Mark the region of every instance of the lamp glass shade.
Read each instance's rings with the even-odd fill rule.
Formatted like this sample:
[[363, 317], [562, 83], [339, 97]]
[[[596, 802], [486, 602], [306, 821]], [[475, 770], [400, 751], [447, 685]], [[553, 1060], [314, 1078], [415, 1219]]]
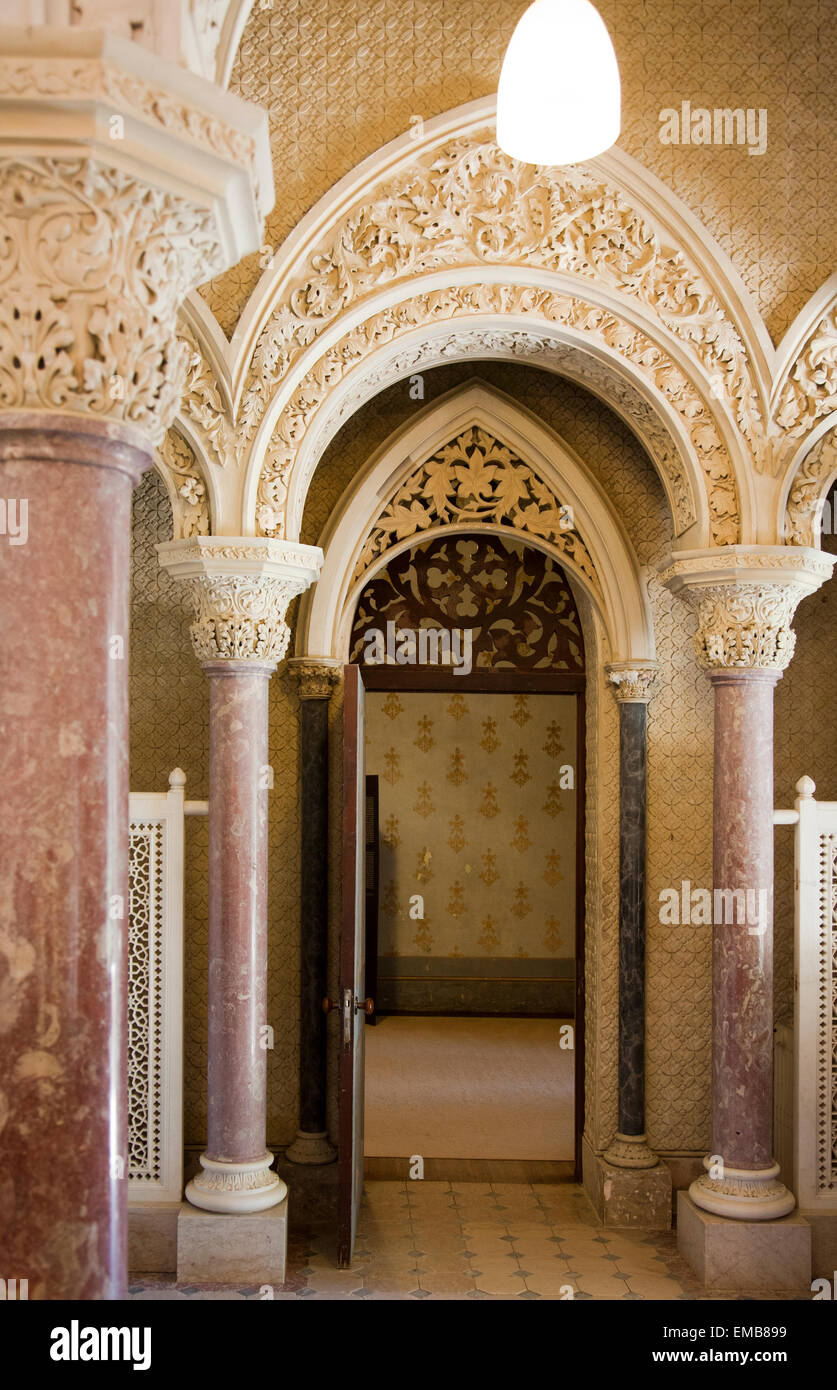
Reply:
[[518, 21], [504, 59], [499, 83], [497, 107], [497, 141], [508, 155], [525, 162], [542, 165], [567, 165], [589, 159], [608, 149], [619, 136], [621, 117], [621, 86], [615, 51], [604, 22], [589, 0], [535, 0]]

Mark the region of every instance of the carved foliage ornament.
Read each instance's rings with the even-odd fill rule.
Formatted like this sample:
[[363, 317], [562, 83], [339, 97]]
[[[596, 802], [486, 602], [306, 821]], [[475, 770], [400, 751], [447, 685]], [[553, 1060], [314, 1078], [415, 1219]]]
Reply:
[[292, 673], [298, 681], [300, 699], [330, 699], [341, 673], [338, 667], [307, 660], [293, 662], [291, 666]]
[[742, 668], [786, 669], [793, 655], [796, 639], [790, 625], [798, 603], [811, 589], [801, 584], [791, 582], [784, 584], [724, 584], [703, 588], [699, 597], [699, 622], [695, 642], [699, 664], [707, 669]]
[[607, 675], [614, 688], [613, 693], [618, 703], [646, 703], [650, 700], [652, 687], [657, 674], [655, 667], [637, 665], [621, 667], [611, 666], [607, 667]]
[[[290, 471], [300, 445], [317, 412], [338, 382], [381, 346], [418, 327], [475, 314], [525, 314], [582, 331], [620, 354], [645, 376], [680, 416], [703, 472], [709, 501], [711, 536], [714, 545], [733, 544], [739, 537], [740, 517], [732, 466], [711, 414], [687, 378], [648, 337], [615, 316], [583, 300], [530, 288], [478, 284], [420, 295], [384, 311], [355, 328], [325, 354], [299, 384], [277, 422], [260, 478], [257, 509], [257, 524], [262, 534], [280, 534], [285, 524], [285, 507]], [[546, 358], [556, 347], [549, 336], [505, 332], [479, 334], [485, 351], [513, 351], [523, 357]], [[679, 461], [672, 453], [669, 480], [679, 530], [685, 529], [695, 517]], [[462, 355], [455, 333], [450, 336], [449, 355]], [[472, 333], [466, 346], [473, 351], [476, 347]], [[438, 342], [426, 349], [434, 354], [440, 351]]]
[[589, 551], [574, 527], [573, 515], [530, 467], [505, 445], [481, 428], [473, 426], [443, 447], [417, 469], [401, 486], [378, 517], [362, 549], [353, 576], [360, 579], [377, 557], [394, 543], [435, 526], [463, 523], [501, 525], [551, 541], [585, 577], [595, 592], [600, 592], [598, 577]]
[[304, 349], [347, 307], [385, 284], [446, 267], [483, 264], [533, 266], [594, 280], [601, 286], [634, 298], [683, 341], [718, 384], [758, 462], [762, 427], [744, 345], [704, 278], [618, 190], [611, 189], [583, 170], [546, 171], [514, 161], [499, 150], [489, 131], [451, 142], [373, 192], [366, 202], [355, 207], [311, 257], [305, 278], [273, 314], [260, 335], [253, 357], [251, 378], [245, 396], [245, 411], [260, 419], [278, 379], [285, 375]]
[[174, 429], [168, 431], [159, 448], [160, 469], [167, 477], [175, 497], [172, 504], [173, 518], [173, 534], [175, 538], [210, 534], [210, 520], [206, 487], [201, 475], [200, 468], [191, 447]]
[[272, 665], [282, 660], [288, 649], [291, 631], [285, 621], [288, 603], [305, 589], [307, 581], [269, 576], [203, 576], [188, 578], [197, 616], [190, 628], [195, 653], [202, 663], [223, 660], [250, 661]]
[[777, 423], [792, 438], [803, 437], [818, 419], [837, 409], [837, 298], [827, 313], [818, 323], [795, 362], [781, 393], [775, 414]]
[[0, 174], [0, 407], [85, 411], [138, 427], [155, 446], [161, 442], [179, 404], [187, 355], [175, 332], [177, 309], [190, 288], [222, 267], [223, 259], [212, 214], [170, 194], [148, 187], [125, 172], [87, 160], [32, 159], [4, 161]]
[[[788, 498], [785, 519], [785, 539], [788, 544], [818, 547], [820, 543], [823, 493], [830, 479], [837, 474], [837, 426], [819, 439], [803, 460], [794, 478]], [[834, 517], [829, 519], [833, 528]]]

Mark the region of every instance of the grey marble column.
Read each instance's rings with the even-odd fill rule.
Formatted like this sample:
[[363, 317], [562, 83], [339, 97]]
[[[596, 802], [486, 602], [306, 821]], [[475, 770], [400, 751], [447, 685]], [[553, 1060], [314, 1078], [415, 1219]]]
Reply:
[[618, 1130], [604, 1156], [608, 1163], [625, 1168], [653, 1168], [660, 1162], [647, 1143], [645, 1133], [645, 932], [646, 910], [646, 752], [647, 704], [657, 667], [652, 663], [615, 663], [606, 669], [619, 705], [620, 731], [619, 823], [620, 827], [619, 973]]
[[300, 1127], [295, 1141], [289, 1147], [285, 1156], [295, 1163], [312, 1165], [331, 1163], [337, 1152], [326, 1136], [326, 1022], [321, 1003], [327, 991], [328, 898], [328, 718], [330, 698], [341, 668], [337, 660], [300, 658], [290, 662], [299, 683], [302, 845], [301, 852], [300, 1047]]

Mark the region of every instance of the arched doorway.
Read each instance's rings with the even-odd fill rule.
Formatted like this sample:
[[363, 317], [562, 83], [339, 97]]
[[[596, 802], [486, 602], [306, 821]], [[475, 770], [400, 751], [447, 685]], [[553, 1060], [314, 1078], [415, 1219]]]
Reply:
[[[496, 1179], [512, 1171], [554, 1176], [577, 1170], [583, 1121], [584, 881], [584, 642], [575, 600], [561, 566], [517, 537], [475, 533], [439, 534], [395, 555], [362, 590], [355, 610], [349, 656], [362, 666], [366, 693], [366, 767], [372, 825], [367, 843], [367, 864], [378, 866], [377, 891], [368, 895], [366, 992], [387, 1024], [367, 1042], [366, 1156], [369, 1171], [395, 1177], [417, 1156], [438, 1177], [467, 1172]], [[491, 469], [475, 430], [470, 467]]]

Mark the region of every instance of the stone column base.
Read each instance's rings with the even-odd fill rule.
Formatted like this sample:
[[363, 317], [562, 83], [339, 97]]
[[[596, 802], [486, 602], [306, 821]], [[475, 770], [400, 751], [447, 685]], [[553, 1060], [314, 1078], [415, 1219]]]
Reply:
[[707, 1289], [722, 1291], [779, 1292], [810, 1293], [812, 1262], [812, 1238], [810, 1226], [797, 1212], [775, 1221], [730, 1219], [718, 1216], [696, 1206], [687, 1192], [679, 1191], [678, 1195], [677, 1218], [677, 1249]]
[[180, 1208], [177, 1230], [177, 1283], [282, 1285], [285, 1279], [288, 1217], [288, 1197], [280, 1203], [264, 1211], [232, 1215], [206, 1212], [185, 1203]]
[[321, 1165], [333, 1162], [337, 1156], [336, 1148], [329, 1142], [326, 1131], [316, 1132], [307, 1132], [299, 1130], [296, 1138], [286, 1151], [285, 1157], [293, 1163], [308, 1165]]
[[596, 1154], [586, 1139], [582, 1141], [582, 1155], [584, 1187], [603, 1225], [611, 1227], [641, 1229], [651, 1231], [671, 1230], [672, 1184], [670, 1171], [665, 1163], [659, 1163], [653, 1168], [634, 1168], [618, 1167], [608, 1162], [604, 1156]]

